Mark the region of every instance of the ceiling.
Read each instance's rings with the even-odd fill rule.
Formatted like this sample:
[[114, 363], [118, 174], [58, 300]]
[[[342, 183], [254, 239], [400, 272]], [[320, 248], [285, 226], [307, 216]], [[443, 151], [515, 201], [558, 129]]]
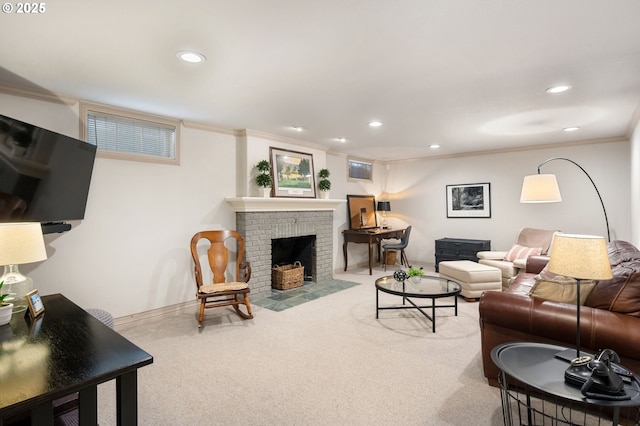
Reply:
[[[516, 148], [608, 138], [628, 137], [640, 100], [640, 0], [464, 0], [183, 0], [179, 1], [81, 0], [45, 1], [46, 11], [40, 14], [3, 13], [0, 17], [0, 84], [30, 88], [36, 85], [53, 93], [221, 127], [259, 131], [327, 146], [330, 150], [373, 160], [389, 160]], [[205, 54], [206, 62], [197, 65], [180, 62], [175, 53], [189, 49]], [[562, 94], [545, 94], [545, 89], [557, 83], [571, 84], [572, 89]], [[372, 129], [366, 123], [379, 119], [384, 125]], [[562, 132], [568, 126], [581, 126], [577, 132]], [[291, 126], [302, 126], [300, 133]]]

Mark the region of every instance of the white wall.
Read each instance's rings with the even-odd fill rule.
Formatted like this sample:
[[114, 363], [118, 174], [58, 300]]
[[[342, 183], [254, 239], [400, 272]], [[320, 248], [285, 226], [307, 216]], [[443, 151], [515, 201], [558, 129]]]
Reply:
[[[346, 195], [374, 195], [376, 200], [380, 199], [386, 179], [386, 166], [378, 163], [374, 163], [372, 182], [351, 180], [348, 179], [348, 173], [347, 156], [333, 153], [328, 153], [326, 157], [326, 166], [330, 172], [330, 180], [332, 184], [330, 198], [345, 200], [345, 202], [334, 211], [334, 269], [342, 271], [344, 267], [343, 242], [342, 231], [349, 228], [349, 220], [347, 210]], [[368, 266], [368, 246], [361, 244], [348, 244], [349, 268], [350, 272], [357, 265]]]
[[[188, 127], [182, 128], [181, 165], [172, 166], [97, 158], [84, 220], [67, 233], [46, 236], [49, 260], [20, 268], [32, 277], [41, 294], [62, 293], [81, 306], [103, 308], [120, 317], [194, 299], [195, 288], [188, 246], [191, 236], [201, 229], [235, 228], [235, 213], [223, 199], [241, 187], [236, 178], [237, 146], [234, 135]], [[433, 263], [435, 238], [456, 237], [491, 239], [495, 249], [509, 248], [518, 228], [525, 226], [560, 229], [569, 232], [604, 234], [604, 220], [593, 189], [585, 176], [574, 165], [558, 161], [547, 164], [542, 171], [557, 174], [564, 199], [563, 203], [542, 205], [520, 204], [518, 200], [523, 176], [536, 173], [536, 165], [550, 157], [565, 156], [581, 164], [591, 175], [602, 193], [609, 216], [613, 238], [631, 239], [630, 142], [611, 142], [591, 145], [466, 157], [396, 163], [374, 165], [374, 182], [365, 184], [347, 181], [346, 156], [329, 154], [306, 147], [297, 150], [313, 153], [316, 172], [325, 165], [331, 172], [331, 198], [345, 200], [347, 194], [372, 194], [379, 198], [390, 199], [392, 210], [389, 221], [394, 226], [414, 225], [408, 253], [410, 260], [417, 263]], [[78, 107], [0, 94], [0, 112], [78, 138]], [[491, 182], [492, 217], [488, 219], [446, 219], [445, 185], [454, 184]], [[348, 227], [345, 201], [334, 213], [334, 269], [343, 270], [342, 231]], [[258, 136], [253, 141], [250, 164], [268, 156], [268, 145], [288, 147]], [[349, 244], [349, 265], [366, 264], [367, 246]], [[636, 131], [634, 142], [636, 157], [639, 143]], [[638, 174], [635, 169], [636, 195]]]
[[[337, 198], [349, 194], [362, 194], [371, 193], [379, 197], [381, 186], [387, 190], [381, 197], [390, 200], [392, 210], [388, 220], [392, 226], [413, 226], [409, 247], [406, 252], [410, 262], [418, 264], [434, 264], [435, 240], [444, 237], [490, 239], [494, 250], [509, 250], [518, 230], [523, 227], [534, 227], [546, 229], [557, 229], [570, 233], [606, 235], [604, 215], [595, 190], [586, 175], [576, 166], [566, 161], [555, 160], [542, 167], [541, 172], [557, 174], [564, 202], [549, 204], [520, 204], [519, 199], [523, 176], [537, 173], [537, 165], [550, 158], [565, 157], [578, 163], [590, 174], [601, 194], [607, 210], [612, 239], [631, 240], [630, 163], [630, 145], [628, 141], [622, 141], [557, 148], [453, 158], [391, 163], [388, 172], [383, 164], [375, 164], [376, 179], [388, 174], [385, 184], [364, 186], [347, 183], [345, 191], [331, 194]], [[446, 218], [446, 184], [491, 183], [491, 219]], [[368, 261], [366, 245], [349, 244], [349, 266]], [[342, 236], [338, 235], [336, 243], [335, 269], [343, 269], [342, 249]], [[329, 157], [333, 177], [336, 171], [346, 169], [345, 158]], [[342, 215], [336, 215], [336, 226], [347, 229], [346, 206]], [[333, 180], [335, 186], [343, 186], [344, 176], [340, 175]]]
[[[235, 188], [235, 138], [231, 135], [188, 128], [181, 128], [181, 165], [175, 166], [97, 158], [92, 179], [85, 219], [69, 232], [45, 236], [49, 259], [36, 265], [23, 265], [21, 270], [31, 276], [42, 294], [62, 293], [81, 306], [106, 309], [117, 317], [149, 310], [194, 299], [195, 288], [188, 245], [193, 234], [199, 230], [235, 228], [235, 214], [224, 200]], [[69, 107], [0, 94], [0, 112], [78, 138], [77, 106]]]
[[262, 197], [262, 193], [255, 183], [255, 179], [257, 174], [256, 164], [262, 160], [270, 161], [270, 147], [300, 152], [312, 155], [314, 174], [317, 180], [317, 173], [326, 166], [325, 156], [326, 148], [307, 143], [303, 146], [301, 146], [304, 142], [300, 141], [296, 146], [296, 141], [292, 139], [289, 141], [278, 140], [249, 130], [245, 130], [242, 135], [237, 138], [238, 150], [237, 166], [239, 171], [238, 182], [238, 194], [228, 194], [234, 196], [239, 196]]
[[636, 247], [640, 247], [640, 120], [636, 125], [631, 138], [631, 153], [630, 157], [631, 165], [631, 187], [630, 191], [631, 197], [631, 241]]

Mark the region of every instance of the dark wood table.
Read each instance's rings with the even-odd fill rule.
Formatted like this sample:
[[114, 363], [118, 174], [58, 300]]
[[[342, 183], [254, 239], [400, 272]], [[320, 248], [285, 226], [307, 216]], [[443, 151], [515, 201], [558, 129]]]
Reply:
[[349, 242], [354, 243], [363, 243], [368, 244], [369, 273], [372, 275], [373, 252], [373, 244], [377, 245], [377, 255], [378, 263], [380, 260], [380, 244], [383, 239], [401, 239], [404, 234], [405, 229], [390, 229], [372, 228], [374, 229], [360, 230], [344, 230], [343, 233], [344, 241], [343, 245], [344, 261], [345, 265], [344, 270], [347, 270], [348, 257], [347, 252], [347, 246]]
[[117, 425], [136, 425], [138, 421], [137, 410], [137, 368], [153, 363], [153, 357], [60, 294], [41, 297], [46, 311], [41, 316], [33, 320], [20, 314], [14, 315], [10, 323], [0, 327], [0, 416], [0, 425], [12, 418], [26, 413], [31, 419], [31, 425], [54, 425], [53, 400], [78, 392], [78, 409], [80, 425], [97, 425], [97, 385], [116, 378]]

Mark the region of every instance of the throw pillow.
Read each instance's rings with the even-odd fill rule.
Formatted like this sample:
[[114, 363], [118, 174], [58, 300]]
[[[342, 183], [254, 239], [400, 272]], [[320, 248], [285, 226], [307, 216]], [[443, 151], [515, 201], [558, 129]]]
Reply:
[[540, 255], [542, 251], [542, 247], [533, 248], [522, 246], [516, 244], [508, 251], [503, 260], [512, 262], [517, 259], [525, 259], [532, 255]]
[[[552, 277], [547, 276], [541, 277], [539, 274], [535, 279], [535, 283], [531, 289], [529, 295], [548, 300], [558, 302], [576, 304], [577, 292], [577, 281], [572, 278], [559, 275]], [[580, 280], [580, 305], [584, 305], [587, 298], [597, 283], [592, 280]]]

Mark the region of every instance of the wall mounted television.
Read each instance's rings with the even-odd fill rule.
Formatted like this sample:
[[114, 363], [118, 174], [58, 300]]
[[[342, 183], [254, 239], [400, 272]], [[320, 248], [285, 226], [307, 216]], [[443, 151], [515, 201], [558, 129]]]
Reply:
[[84, 219], [85, 211], [96, 152], [95, 146], [74, 138], [70, 137], [21, 121], [0, 114], [0, 222], [11, 222], [34, 221], [42, 223], [44, 233], [63, 232], [72, 227], [64, 221], [80, 220]]

